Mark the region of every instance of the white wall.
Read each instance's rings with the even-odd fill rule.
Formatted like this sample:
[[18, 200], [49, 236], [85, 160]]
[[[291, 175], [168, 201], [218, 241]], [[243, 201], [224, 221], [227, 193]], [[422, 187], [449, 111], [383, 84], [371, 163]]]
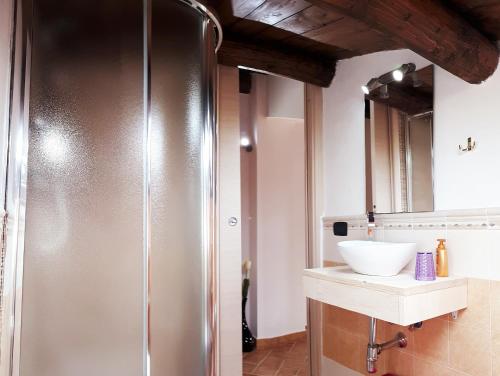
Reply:
[[269, 117], [278, 117], [304, 119], [304, 84], [298, 81], [286, 78], [275, 76], [267, 76], [268, 104], [267, 113]]
[[[434, 143], [435, 163], [435, 189], [436, 209], [452, 209], [494, 207], [500, 207], [500, 171], [498, 167], [500, 160], [500, 72], [499, 68], [491, 78], [481, 85], [470, 85], [438, 68], [435, 83]], [[477, 140], [477, 149], [471, 153], [462, 154], [458, 152], [458, 144], [466, 144], [466, 140], [470, 135]]]
[[[492, 207], [500, 207], [500, 172], [496, 172], [495, 167], [500, 161], [500, 107], [500, 70], [480, 86], [468, 84], [440, 68], [435, 66], [434, 159], [435, 210]], [[325, 215], [329, 216], [360, 214], [365, 212], [364, 128], [364, 96], [359, 87], [370, 79], [388, 71], [403, 63], [414, 62], [418, 69], [430, 63], [409, 50], [399, 50], [372, 54], [341, 61], [338, 65], [336, 75], [330, 88], [324, 90]], [[477, 150], [472, 153], [462, 154], [458, 153], [458, 144], [465, 144], [469, 135], [477, 140]]]
[[[252, 332], [259, 338], [271, 338], [305, 330], [306, 320], [306, 302], [302, 292], [301, 274], [305, 266], [306, 249], [305, 196], [305, 160], [304, 119], [293, 119], [290, 112], [283, 113], [283, 118], [267, 117], [268, 77], [261, 75], [254, 75], [249, 105], [254, 129], [242, 128], [242, 133], [253, 135], [255, 143], [253, 152], [242, 155], [242, 174], [242, 185], [246, 180], [249, 185], [242, 188], [243, 197], [251, 197], [255, 188], [256, 216], [251, 215], [253, 204], [242, 204], [242, 217], [251, 217], [241, 224], [249, 227], [244, 238], [244, 253], [250, 256], [255, 265], [251, 288], [251, 300], [249, 310], [251, 329], [257, 328]], [[251, 232], [251, 225], [255, 226], [255, 236]], [[252, 238], [256, 238], [256, 244], [252, 246]], [[242, 119], [249, 118], [242, 112]], [[248, 98], [244, 97], [241, 103], [245, 103]]]

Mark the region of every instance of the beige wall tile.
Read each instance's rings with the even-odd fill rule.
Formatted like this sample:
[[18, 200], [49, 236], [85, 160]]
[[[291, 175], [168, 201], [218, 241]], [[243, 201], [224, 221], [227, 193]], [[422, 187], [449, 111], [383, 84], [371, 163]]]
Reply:
[[386, 357], [386, 372], [397, 374], [399, 376], [405, 376], [424, 375], [422, 374], [415, 374], [413, 366], [414, 360], [413, 356], [411, 354], [399, 351], [398, 349], [392, 349], [382, 353], [382, 356]]
[[[393, 349], [382, 353], [377, 364], [378, 371], [376, 375], [382, 375], [386, 372], [391, 372], [400, 376], [422, 376], [426, 375], [439, 376], [500, 376], [500, 281], [493, 281], [477, 279], [469, 279], [468, 308], [460, 312], [458, 320], [452, 320], [448, 315], [426, 321], [421, 329], [411, 331], [406, 327], [391, 324], [378, 320], [377, 341], [382, 342], [393, 338], [399, 330], [407, 335], [409, 343], [407, 349]], [[366, 375], [366, 347], [369, 329], [369, 318], [365, 316], [336, 307], [324, 305], [324, 355], [354, 370]]]
[[350, 311], [337, 307], [332, 306], [328, 312], [328, 324], [338, 328], [342, 329], [347, 332], [355, 334], [364, 334], [368, 335], [367, 330], [365, 332], [367, 317], [354, 312]]
[[323, 328], [323, 334], [322, 332], [323, 338], [322, 342], [323, 346], [323, 355], [331, 359], [333, 359], [333, 344], [335, 340], [334, 336], [335, 332], [333, 327], [329, 325], [324, 325]]
[[400, 351], [410, 353], [414, 352], [414, 331], [410, 331], [409, 327], [405, 326], [395, 325], [397, 324], [386, 323], [386, 336], [385, 340], [389, 340], [394, 338], [399, 331], [406, 335], [408, 342], [407, 348], [400, 349]]
[[449, 337], [449, 325], [448, 321], [437, 318], [425, 321], [423, 327], [413, 332], [413, 350], [414, 354], [422, 358], [447, 364], [449, 355], [449, 345], [448, 341]]
[[491, 334], [492, 368], [492, 372], [493, 376], [500, 376], [500, 282], [496, 281], [491, 281], [490, 292], [491, 316]]
[[466, 309], [460, 311], [458, 319], [455, 321], [449, 317], [448, 319], [453, 321], [462, 325], [477, 326], [481, 326], [489, 330], [491, 324], [490, 317], [490, 311], [491, 307], [490, 298], [490, 293], [491, 281], [471, 278], [468, 282], [468, 305]]
[[491, 344], [489, 340], [490, 336], [490, 330], [480, 326], [474, 326], [462, 325], [458, 323], [450, 322], [450, 359], [449, 363], [451, 368], [473, 375], [487, 376], [492, 374], [491, 366], [492, 362]]
[[324, 351], [324, 355], [351, 369], [357, 370], [359, 367], [360, 352], [361, 350], [358, 336], [352, 334], [336, 327], [329, 325], [326, 330], [328, 337], [325, 338], [323, 342]]
[[433, 376], [463, 376], [464, 374], [451, 369], [444, 365], [439, 363], [433, 363], [419, 358], [415, 358], [413, 362], [414, 375], [417, 376], [428, 376], [426, 375]]
[[492, 357], [492, 375], [495, 376], [500, 376], [500, 333], [496, 333], [492, 334], [492, 341], [491, 345]]
[[500, 281], [491, 281], [490, 290], [490, 294], [491, 316], [491, 329], [493, 335], [500, 334]]

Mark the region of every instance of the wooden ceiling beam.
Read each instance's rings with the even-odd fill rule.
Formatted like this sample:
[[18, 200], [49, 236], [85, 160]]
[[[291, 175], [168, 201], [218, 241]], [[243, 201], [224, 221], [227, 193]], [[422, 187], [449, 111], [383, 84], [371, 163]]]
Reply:
[[329, 59], [320, 57], [298, 50], [279, 48], [273, 45], [245, 41], [240, 39], [233, 39], [225, 35], [222, 46], [218, 53], [218, 62], [221, 64], [236, 67], [246, 67], [255, 70], [283, 76], [322, 87], [328, 87], [334, 77], [336, 61]]
[[307, 0], [311, 3], [324, 9], [333, 11], [358, 20], [378, 31], [385, 33], [401, 44], [455, 75], [470, 83], [477, 84], [484, 81], [493, 74], [497, 67], [499, 56], [498, 50], [494, 44], [466, 21], [457, 13], [445, 7], [441, 1], [429, 0], [416, 1], [410, 0]]

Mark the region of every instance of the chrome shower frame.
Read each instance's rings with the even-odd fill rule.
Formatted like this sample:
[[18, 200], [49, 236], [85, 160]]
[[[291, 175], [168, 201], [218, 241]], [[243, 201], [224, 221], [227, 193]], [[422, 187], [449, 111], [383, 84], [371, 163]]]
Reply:
[[29, 97], [31, 65], [31, 1], [12, 0], [13, 18], [12, 54], [10, 112], [8, 126], [7, 151], [7, 158], [5, 192], [6, 233], [2, 299], [3, 301], [1, 327], [0, 358], [0, 375], [5, 376], [19, 375], [20, 343], [23, 271], [24, 263], [24, 241], [26, 196], [29, 108]]
[[[5, 212], [8, 216], [6, 224], [6, 240], [3, 281], [1, 316], [0, 355], [0, 376], [18, 376], [20, 372], [20, 345], [23, 284], [27, 166], [29, 122], [30, 72], [32, 33], [32, 0], [9, 0], [5, 2], [12, 7], [12, 44], [10, 114], [8, 124], [8, 137], [0, 147], [7, 150], [5, 193]], [[201, 220], [204, 231], [203, 259], [205, 276], [205, 321], [206, 376], [215, 376], [219, 375], [218, 292], [218, 257], [216, 231], [216, 195], [217, 157], [216, 102], [216, 76], [217, 66], [215, 57], [204, 62], [204, 73], [205, 91], [208, 110], [204, 118], [202, 152], [204, 164], [203, 175], [203, 200], [204, 214]], [[144, 221], [144, 284], [144, 344], [143, 353], [144, 359], [143, 376], [150, 376], [150, 295], [150, 235], [151, 211], [148, 203], [150, 199], [149, 163], [150, 151], [151, 95], [151, 0], [143, 0], [144, 39], [144, 133], [146, 141], [144, 147], [145, 165], [144, 196], [145, 206], [143, 215]], [[205, 40], [206, 56], [214, 56], [213, 51], [217, 52], [222, 42], [222, 28], [219, 21], [208, 8], [194, 0], [177, 0], [194, 8], [204, 16], [205, 32], [210, 32], [213, 28], [215, 37], [206, 36]]]

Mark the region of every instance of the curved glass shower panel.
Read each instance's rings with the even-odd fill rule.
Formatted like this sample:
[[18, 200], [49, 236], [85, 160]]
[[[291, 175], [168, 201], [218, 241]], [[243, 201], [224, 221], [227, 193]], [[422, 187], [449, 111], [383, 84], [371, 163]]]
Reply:
[[[26, 197], [24, 243], [19, 241], [16, 256], [25, 263], [16, 269], [22, 276], [22, 286], [17, 286], [19, 302], [22, 294], [21, 312], [15, 312], [13, 371], [9, 376], [188, 376], [215, 375], [214, 337], [216, 292], [213, 217], [214, 177], [213, 75], [215, 64], [215, 26], [204, 11], [190, 2], [178, 0], [66, 0], [19, 0], [28, 15], [33, 1], [31, 62], [29, 120], [26, 194], [10, 189], [7, 196], [11, 206], [19, 208], [21, 225], [24, 203], [18, 200]], [[24, 159], [19, 145], [10, 145], [13, 176], [22, 175]], [[12, 124], [12, 129], [24, 129], [20, 122]], [[10, 235], [22, 240], [22, 231]]]
[[151, 364], [152, 376], [173, 375], [193, 376], [204, 375], [207, 361], [206, 288], [206, 276], [207, 251], [204, 241], [206, 214], [204, 198], [204, 186], [205, 160], [202, 155], [209, 100], [209, 78], [206, 73], [207, 65], [214, 62], [213, 48], [207, 57], [207, 43], [213, 46], [208, 38], [213, 38], [213, 32], [209, 32], [206, 16], [187, 5], [177, 1], [152, 0], [151, 43], [151, 175]]
[[111, 0], [69, 1], [35, 0], [34, 5], [28, 164], [20, 370], [20, 376], [137, 376], [143, 373], [143, 55], [142, 1], [128, 0], [118, 2]]

